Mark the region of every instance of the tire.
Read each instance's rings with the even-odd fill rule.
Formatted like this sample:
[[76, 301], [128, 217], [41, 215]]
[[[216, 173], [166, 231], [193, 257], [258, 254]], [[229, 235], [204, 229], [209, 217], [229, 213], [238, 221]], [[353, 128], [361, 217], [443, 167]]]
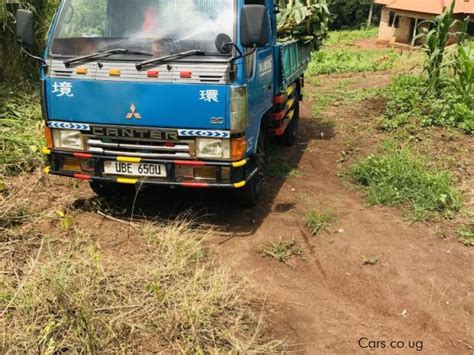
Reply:
[[259, 137], [257, 149], [256, 160], [256, 166], [258, 167], [258, 171], [247, 184], [246, 186], [240, 189], [234, 191], [234, 201], [243, 206], [248, 207], [253, 207], [257, 205], [260, 200], [263, 188], [263, 169], [265, 164], [266, 158], [266, 141], [265, 137], [264, 132], [261, 131]]
[[298, 132], [300, 113], [300, 102], [299, 95], [297, 92], [295, 95], [295, 101], [296, 99], [294, 110], [294, 115], [288, 126], [286, 130], [282, 136], [278, 137], [278, 144], [285, 146], [290, 147], [296, 144], [298, 136]]
[[106, 199], [116, 196], [133, 194], [135, 191], [135, 186], [118, 184], [119, 183], [106, 182], [96, 181], [92, 181], [89, 183], [91, 188], [95, 194]]

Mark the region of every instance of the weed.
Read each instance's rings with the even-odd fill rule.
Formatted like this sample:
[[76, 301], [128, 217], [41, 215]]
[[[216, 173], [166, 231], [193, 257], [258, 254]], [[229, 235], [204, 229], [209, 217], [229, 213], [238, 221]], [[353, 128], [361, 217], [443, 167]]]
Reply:
[[2, 151], [0, 155], [0, 176], [16, 174], [22, 171], [29, 171], [42, 163], [41, 148], [44, 145], [42, 136], [43, 130], [43, 124], [38, 95], [27, 87], [9, 88], [4, 85], [0, 85], [0, 91], [5, 92], [8, 98], [4, 98], [0, 97], [0, 140], [2, 143]]
[[[33, 349], [40, 353], [77, 352], [95, 353], [106, 352], [132, 352], [140, 349], [146, 352], [169, 353], [266, 353], [281, 350], [281, 342], [266, 341], [263, 337], [258, 319], [257, 310], [246, 295], [246, 283], [235, 279], [229, 268], [222, 265], [208, 253], [205, 247], [205, 241], [213, 232], [206, 235], [192, 230], [188, 222], [181, 220], [163, 225], [145, 225], [134, 243], [134, 249], [117, 263], [116, 256], [89, 243], [63, 242], [60, 249], [49, 243], [41, 255], [37, 267], [33, 268], [20, 289], [14, 275], [6, 280], [0, 280], [0, 308], [4, 310], [0, 321], [3, 331], [3, 353], [29, 352]], [[25, 275], [24, 270], [18, 270], [18, 275]]]
[[350, 172], [354, 180], [365, 187], [368, 202], [373, 205], [390, 205], [407, 204], [411, 205], [413, 220], [426, 220], [431, 212], [442, 212], [446, 218], [461, 209], [461, 197], [453, 186], [452, 175], [446, 171], [439, 171], [429, 167], [425, 159], [415, 155], [407, 148], [399, 149], [388, 147], [384, 153], [372, 155], [365, 160], [354, 165]]
[[458, 231], [458, 235], [460, 240], [464, 245], [469, 246], [474, 246], [474, 221], [473, 221], [460, 228]]
[[462, 129], [467, 133], [474, 134], [474, 102], [470, 104], [463, 103], [463, 96], [459, 96], [452, 87], [444, 87], [444, 97], [438, 98], [430, 94], [425, 94], [428, 86], [426, 78], [418, 75], [402, 75], [395, 78], [389, 87], [385, 92], [386, 102], [386, 109], [384, 117], [380, 121], [381, 128], [386, 129], [395, 129], [413, 122], [425, 126], [436, 126], [457, 127]]
[[277, 242], [269, 242], [260, 250], [260, 254], [265, 257], [273, 258], [281, 262], [286, 262], [293, 256], [301, 256], [305, 255], [303, 249], [299, 246], [295, 240], [291, 240], [283, 241], [281, 240]]
[[320, 233], [320, 232], [329, 228], [331, 223], [333, 219], [332, 215], [326, 212], [321, 213], [314, 211], [310, 211], [306, 217], [306, 224], [313, 236], [315, 236]]

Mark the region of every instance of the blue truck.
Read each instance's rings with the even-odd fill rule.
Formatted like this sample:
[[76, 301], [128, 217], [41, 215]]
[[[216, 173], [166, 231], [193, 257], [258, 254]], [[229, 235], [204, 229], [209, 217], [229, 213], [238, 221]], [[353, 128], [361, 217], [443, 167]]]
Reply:
[[[314, 45], [297, 40], [280, 43], [277, 33], [277, 8], [271, 0], [62, 0], [51, 26], [44, 55], [36, 58], [42, 62], [41, 79], [41, 94], [47, 146], [44, 150], [48, 160], [47, 173], [87, 181], [98, 195], [109, 196], [127, 185], [151, 184], [191, 188], [216, 188], [232, 190], [239, 202], [254, 206], [260, 198], [268, 142], [275, 141], [288, 147], [296, 142], [304, 77]], [[17, 34], [25, 53], [31, 56], [31, 48], [34, 42], [34, 20], [31, 11], [19, 9], [17, 13]]]

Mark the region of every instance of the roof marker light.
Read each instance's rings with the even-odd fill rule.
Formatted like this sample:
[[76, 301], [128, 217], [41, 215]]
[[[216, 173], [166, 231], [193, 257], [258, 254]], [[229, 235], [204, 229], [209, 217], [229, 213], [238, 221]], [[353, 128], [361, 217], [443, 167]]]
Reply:
[[192, 78], [192, 72], [190, 71], [181, 71], [180, 73], [180, 77], [183, 78]]
[[88, 73], [88, 68], [86, 67], [80, 67], [76, 68], [76, 74], [81, 75], [87, 75]]
[[109, 74], [111, 76], [121, 76], [121, 70], [119, 69], [110, 69]]
[[147, 72], [147, 76], [150, 78], [158, 78], [160, 74], [160, 72], [159, 71], [151, 70]]

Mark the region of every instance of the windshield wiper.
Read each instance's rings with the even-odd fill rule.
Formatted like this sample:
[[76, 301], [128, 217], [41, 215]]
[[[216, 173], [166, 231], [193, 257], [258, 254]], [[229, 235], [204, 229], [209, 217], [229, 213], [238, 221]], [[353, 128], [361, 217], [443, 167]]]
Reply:
[[92, 54], [76, 57], [66, 61], [64, 61], [64, 65], [69, 68], [71, 64], [75, 63], [92, 61], [98, 59], [102, 59], [114, 55], [118, 54], [131, 55], [136, 55], [153, 56], [153, 54], [149, 52], [138, 51], [120, 48], [110, 50], [97, 52]]
[[137, 70], [141, 70], [146, 66], [153, 64], [159, 64], [167, 61], [185, 57], [196, 55], [205, 55], [205, 52], [204, 52], [200, 50], [190, 50], [192, 51], [188, 51], [177, 53], [170, 55], [152, 59], [138, 63], [136, 66]]

